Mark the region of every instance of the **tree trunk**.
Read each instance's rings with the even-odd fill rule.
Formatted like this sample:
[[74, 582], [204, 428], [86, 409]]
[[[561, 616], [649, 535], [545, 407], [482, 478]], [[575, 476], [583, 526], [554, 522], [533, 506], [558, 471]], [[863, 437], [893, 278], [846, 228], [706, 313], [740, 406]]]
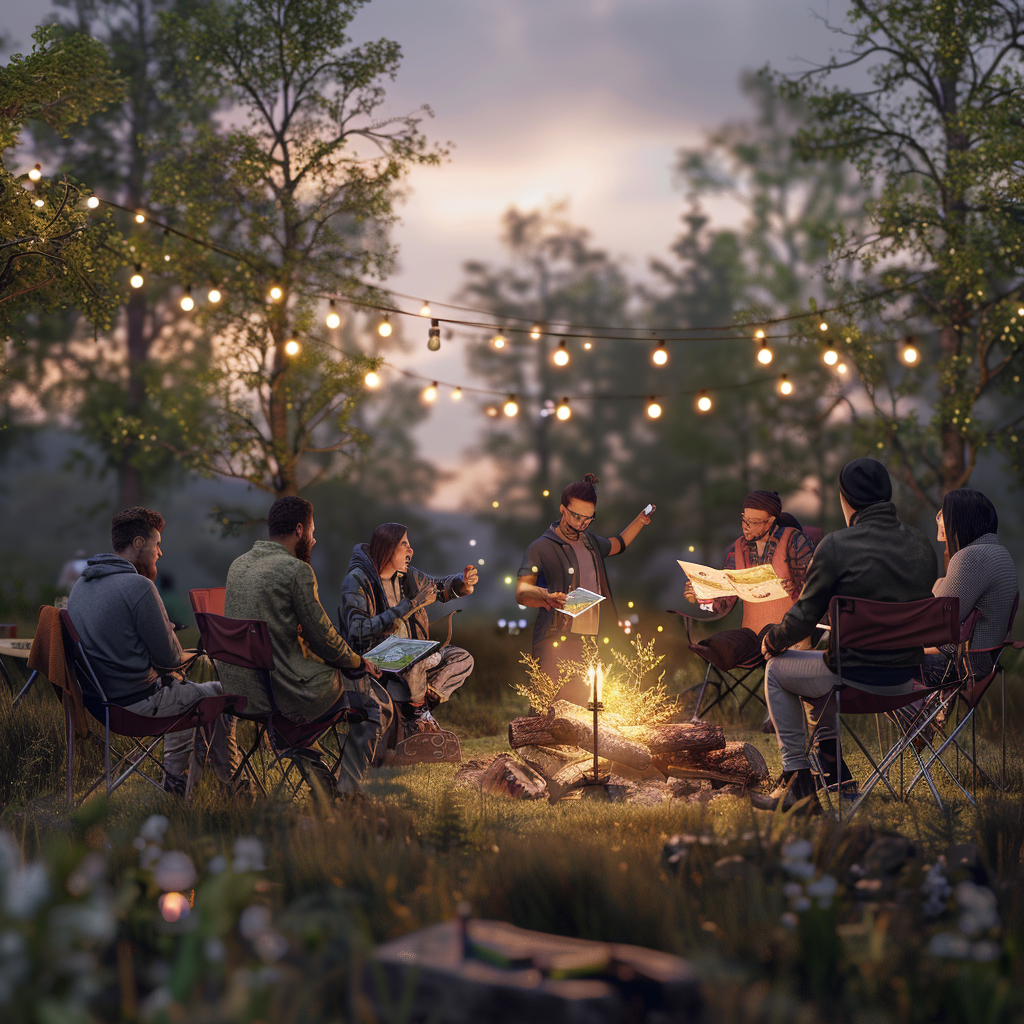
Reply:
[[681, 751], [655, 755], [652, 762], [669, 777], [708, 779], [747, 787], [759, 785], [768, 779], [768, 769], [764, 757], [756, 747], [748, 743], [737, 742], [727, 744], [725, 749], [701, 752]]

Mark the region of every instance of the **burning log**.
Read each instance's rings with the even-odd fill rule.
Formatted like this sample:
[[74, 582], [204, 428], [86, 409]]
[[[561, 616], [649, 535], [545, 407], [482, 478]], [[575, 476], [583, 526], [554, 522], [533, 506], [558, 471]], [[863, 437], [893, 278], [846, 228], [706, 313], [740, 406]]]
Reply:
[[465, 762], [456, 774], [456, 785], [472, 785], [489, 794], [529, 800], [541, 799], [548, 795], [545, 779], [539, 773], [509, 754], [499, 754], [489, 759], [476, 759]]
[[683, 779], [708, 779], [748, 787], [759, 785], [768, 779], [768, 768], [763, 756], [757, 748], [749, 743], [736, 742], [726, 744], [723, 749], [702, 752], [682, 751], [660, 753], [653, 756], [653, 763], [668, 776]]
[[726, 744], [723, 727], [703, 722], [691, 723], [661, 724], [653, 726], [624, 726], [618, 728], [623, 736], [647, 747], [652, 755], [669, 752], [682, 751], [698, 752], [724, 749]]
[[[549, 710], [548, 715], [514, 719], [509, 726], [509, 743], [514, 750], [528, 745], [547, 747], [565, 745], [574, 745], [588, 751], [594, 751], [593, 727], [586, 710], [564, 701], [559, 701]], [[602, 721], [599, 726], [599, 752], [608, 758], [638, 770], [646, 769], [651, 764], [651, 754], [646, 746], [628, 739], [614, 727]]]

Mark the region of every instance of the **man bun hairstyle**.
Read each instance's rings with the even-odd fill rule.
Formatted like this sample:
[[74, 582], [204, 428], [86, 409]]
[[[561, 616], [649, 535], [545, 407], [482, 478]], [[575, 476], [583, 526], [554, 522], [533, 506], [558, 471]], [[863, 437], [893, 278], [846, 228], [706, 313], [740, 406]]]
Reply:
[[269, 538], [294, 535], [297, 526], [302, 523], [308, 530], [313, 518], [313, 505], [307, 500], [297, 496], [285, 496], [274, 502], [268, 514], [267, 521]]
[[391, 559], [402, 539], [407, 533], [407, 527], [398, 523], [386, 523], [377, 527], [372, 534], [368, 547], [368, 552], [370, 559], [379, 573]]
[[567, 508], [572, 498], [597, 505], [597, 499], [596, 484], [600, 481], [594, 473], [586, 473], [582, 480], [573, 482], [567, 485], [563, 491], [561, 498], [561, 504]]
[[946, 536], [946, 544], [949, 555], [951, 556], [987, 533], [996, 533], [998, 529], [998, 515], [992, 502], [982, 492], [966, 488], [959, 488], [949, 492], [944, 496], [942, 504], [942, 513]]
[[165, 525], [164, 519], [158, 512], [142, 507], [133, 507], [114, 514], [111, 523], [111, 542], [113, 551], [118, 552], [128, 548], [137, 536], [148, 539], [152, 531], [162, 532]]

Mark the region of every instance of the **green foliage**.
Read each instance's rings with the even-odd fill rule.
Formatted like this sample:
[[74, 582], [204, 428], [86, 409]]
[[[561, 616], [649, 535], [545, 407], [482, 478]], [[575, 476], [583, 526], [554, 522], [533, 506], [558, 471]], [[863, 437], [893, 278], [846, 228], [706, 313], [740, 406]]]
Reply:
[[62, 136], [100, 109], [121, 100], [125, 84], [112, 68], [101, 43], [83, 34], [67, 34], [52, 26], [36, 30], [33, 49], [28, 55], [16, 54], [0, 72], [0, 238], [0, 323], [7, 327], [23, 324], [29, 315], [75, 308], [99, 328], [110, 326], [120, 297], [115, 275], [125, 261], [124, 248], [110, 216], [86, 208], [89, 191], [67, 175], [45, 176], [31, 184], [27, 174], [11, 171], [12, 152], [27, 124], [42, 124]]
[[[195, 68], [198, 87], [231, 103], [231, 116], [220, 125], [196, 124], [183, 129], [157, 175], [157, 198], [187, 234], [215, 242], [223, 252], [175, 242], [174, 262], [181, 279], [204, 289], [215, 286], [225, 295], [222, 303], [205, 307], [199, 322], [215, 337], [211, 368], [202, 380], [206, 405], [191, 411], [167, 394], [150, 393], [190, 434], [179, 450], [193, 468], [241, 478], [274, 494], [290, 493], [348, 468], [367, 439], [355, 415], [365, 373], [380, 362], [339, 345], [316, 321], [321, 296], [359, 291], [361, 276], [382, 277], [394, 257], [386, 238], [398, 184], [411, 164], [439, 162], [442, 153], [430, 148], [419, 126], [428, 109], [402, 117], [374, 120], [385, 96], [383, 82], [397, 73], [401, 50], [387, 39], [352, 47], [346, 30], [362, 2], [241, 0], [203, 4], [187, 15], [168, 16], [181, 64]], [[278, 300], [268, 298], [273, 287], [282, 290]]]
[[[813, 118], [797, 136], [799, 151], [810, 159], [848, 159], [871, 188], [867, 222], [845, 226], [833, 235], [831, 272], [834, 286], [849, 301], [869, 293], [875, 300], [837, 320], [836, 334], [857, 366], [876, 415], [874, 439], [900, 463], [906, 481], [921, 498], [935, 502], [943, 491], [966, 484], [984, 448], [999, 448], [1020, 477], [1024, 470], [1019, 436], [1022, 368], [1024, 233], [1021, 202], [1024, 129], [1019, 116], [1024, 99], [1024, 8], [1020, 3], [992, 4], [984, 0], [941, 0], [925, 7], [905, 0], [883, 5], [856, 0], [849, 6], [850, 29], [838, 29], [847, 49], [821, 66], [794, 79], [777, 79], [785, 92], [806, 102]], [[923, 354], [918, 370], [898, 366], [896, 339], [915, 335]], [[851, 67], [869, 80], [862, 88], [838, 84]]]

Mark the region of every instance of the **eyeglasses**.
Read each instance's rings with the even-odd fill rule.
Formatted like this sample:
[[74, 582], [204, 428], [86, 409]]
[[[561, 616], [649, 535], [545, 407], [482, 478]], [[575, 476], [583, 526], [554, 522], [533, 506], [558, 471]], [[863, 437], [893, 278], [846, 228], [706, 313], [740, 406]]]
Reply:
[[565, 510], [572, 519], [578, 523], [582, 524], [592, 522], [596, 516], [596, 513], [588, 516], [584, 516], [568, 508]]
[[767, 517], [758, 519], [751, 519], [741, 515], [741, 524], [748, 527], [755, 528], [766, 525], [771, 517]]

